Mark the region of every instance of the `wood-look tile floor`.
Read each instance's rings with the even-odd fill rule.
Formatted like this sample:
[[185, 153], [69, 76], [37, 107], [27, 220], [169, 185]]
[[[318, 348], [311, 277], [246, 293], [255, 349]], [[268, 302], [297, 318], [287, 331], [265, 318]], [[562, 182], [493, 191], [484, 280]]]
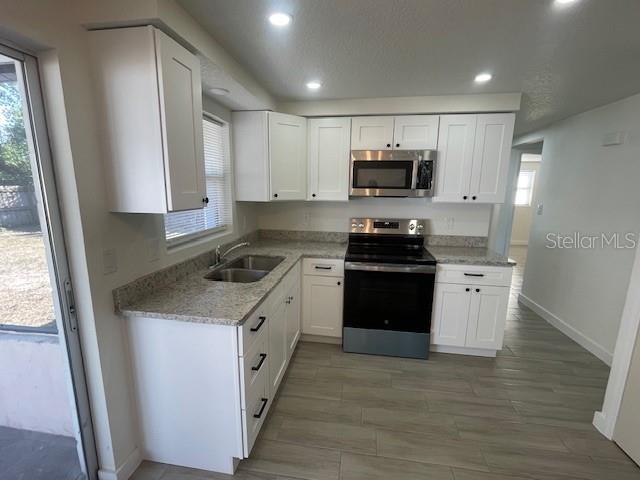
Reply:
[[145, 462], [133, 477], [137, 480], [193, 480], [199, 478], [257, 480], [305, 479], [310, 480], [517, 480], [528, 479], [551, 480], [615, 480], [640, 479], [640, 470], [617, 446], [600, 435], [591, 424], [594, 411], [601, 407], [609, 369], [599, 360], [529, 310], [517, 304], [517, 295], [522, 284], [522, 267], [514, 272], [514, 282], [505, 337], [505, 347], [495, 359], [438, 354], [425, 361], [342, 353], [340, 346], [312, 343], [300, 343], [272, 408], [249, 459], [242, 460], [235, 477]]

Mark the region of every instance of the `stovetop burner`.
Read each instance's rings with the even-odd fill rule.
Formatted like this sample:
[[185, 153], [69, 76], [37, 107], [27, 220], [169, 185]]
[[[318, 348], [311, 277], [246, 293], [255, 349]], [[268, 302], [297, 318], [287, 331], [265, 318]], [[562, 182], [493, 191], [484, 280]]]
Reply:
[[345, 259], [349, 262], [383, 263], [406, 264], [435, 265], [437, 260], [424, 248], [424, 220], [373, 219], [357, 218], [352, 220], [348, 246]]

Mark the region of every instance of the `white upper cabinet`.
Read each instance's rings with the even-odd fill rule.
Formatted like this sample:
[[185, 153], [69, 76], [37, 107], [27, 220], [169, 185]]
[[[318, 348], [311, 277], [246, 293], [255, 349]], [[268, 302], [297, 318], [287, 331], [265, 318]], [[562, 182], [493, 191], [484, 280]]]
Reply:
[[396, 116], [394, 120], [394, 140], [393, 148], [397, 149], [414, 150], [436, 150], [438, 141], [439, 116], [433, 115], [410, 115], [408, 116]]
[[494, 203], [503, 203], [506, 191], [506, 181], [508, 173], [515, 118], [513, 113], [507, 114], [485, 114], [477, 116], [476, 135], [471, 176], [470, 192], [477, 202]]
[[413, 150], [436, 149], [438, 136], [439, 115], [408, 115], [406, 116], [389, 116], [353, 117], [352, 123], [351, 150], [390, 150], [394, 149]]
[[351, 119], [344, 117], [332, 118], [309, 119], [307, 124], [308, 132], [308, 185], [307, 194], [308, 200], [337, 201], [348, 201], [351, 128]]
[[515, 118], [515, 113], [506, 114], [450, 115], [441, 116], [438, 147], [436, 194], [432, 200], [444, 202], [503, 203], [504, 200]]
[[307, 198], [307, 120], [301, 117], [273, 112], [259, 111], [253, 112], [234, 112], [232, 116], [236, 186], [236, 200], [243, 201], [302, 200]]
[[351, 150], [391, 150], [393, 145], [394, 121], [394, 117], [390, 116], [372, 116], [368, 117], [354, 117], [352, 120], [351, 145]]
[[476, 115], [445, 115], [440, 117], [440, 123], [438, 145], [438, 156], [436, 162], [436, 180], [435, 187], [436, 193], [432, 201], [451, 202], [458, 202], [467, 200], [470, 183], [476, 125]]
[[202, 119], [202, 91], [200, 75], [200, 63], [197, 57], [152, 25], [89, 32], [105, 146], [105, 171], [109, 194], [111, 211], [134, 213], [162, 213], [201, 208], [205, 205], [206, 190], [205, 186]]

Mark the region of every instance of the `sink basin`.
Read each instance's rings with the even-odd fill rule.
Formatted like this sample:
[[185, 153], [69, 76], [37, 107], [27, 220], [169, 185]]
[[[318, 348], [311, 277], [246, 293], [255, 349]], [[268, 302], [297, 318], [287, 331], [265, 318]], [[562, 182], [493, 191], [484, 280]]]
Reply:
[[270, 272], [263, 270], [259, 270], [236, 268], [224, 268], [222, 269], [215, 270], [205, 275], [205, 279], [216, 281], [240, 283], [249, 283], [256, 282], [265, 276]]
[[223, 269], [241, 269], [258, 270], [271, 271], [284, 260], [284, 257], [276, 256], [246, 255], [233, 260], [224, 265]]

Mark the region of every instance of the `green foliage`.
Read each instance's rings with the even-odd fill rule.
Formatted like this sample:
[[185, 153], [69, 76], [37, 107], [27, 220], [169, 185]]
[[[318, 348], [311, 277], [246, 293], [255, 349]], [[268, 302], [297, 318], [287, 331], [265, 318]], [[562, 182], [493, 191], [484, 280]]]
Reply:
[[32, 186], [33, 180], [30, 165], [29, 153], [24, 124], [21, 94], [15, 82], [1, 82], [0, 87], [0, 185], [9, 185]]

